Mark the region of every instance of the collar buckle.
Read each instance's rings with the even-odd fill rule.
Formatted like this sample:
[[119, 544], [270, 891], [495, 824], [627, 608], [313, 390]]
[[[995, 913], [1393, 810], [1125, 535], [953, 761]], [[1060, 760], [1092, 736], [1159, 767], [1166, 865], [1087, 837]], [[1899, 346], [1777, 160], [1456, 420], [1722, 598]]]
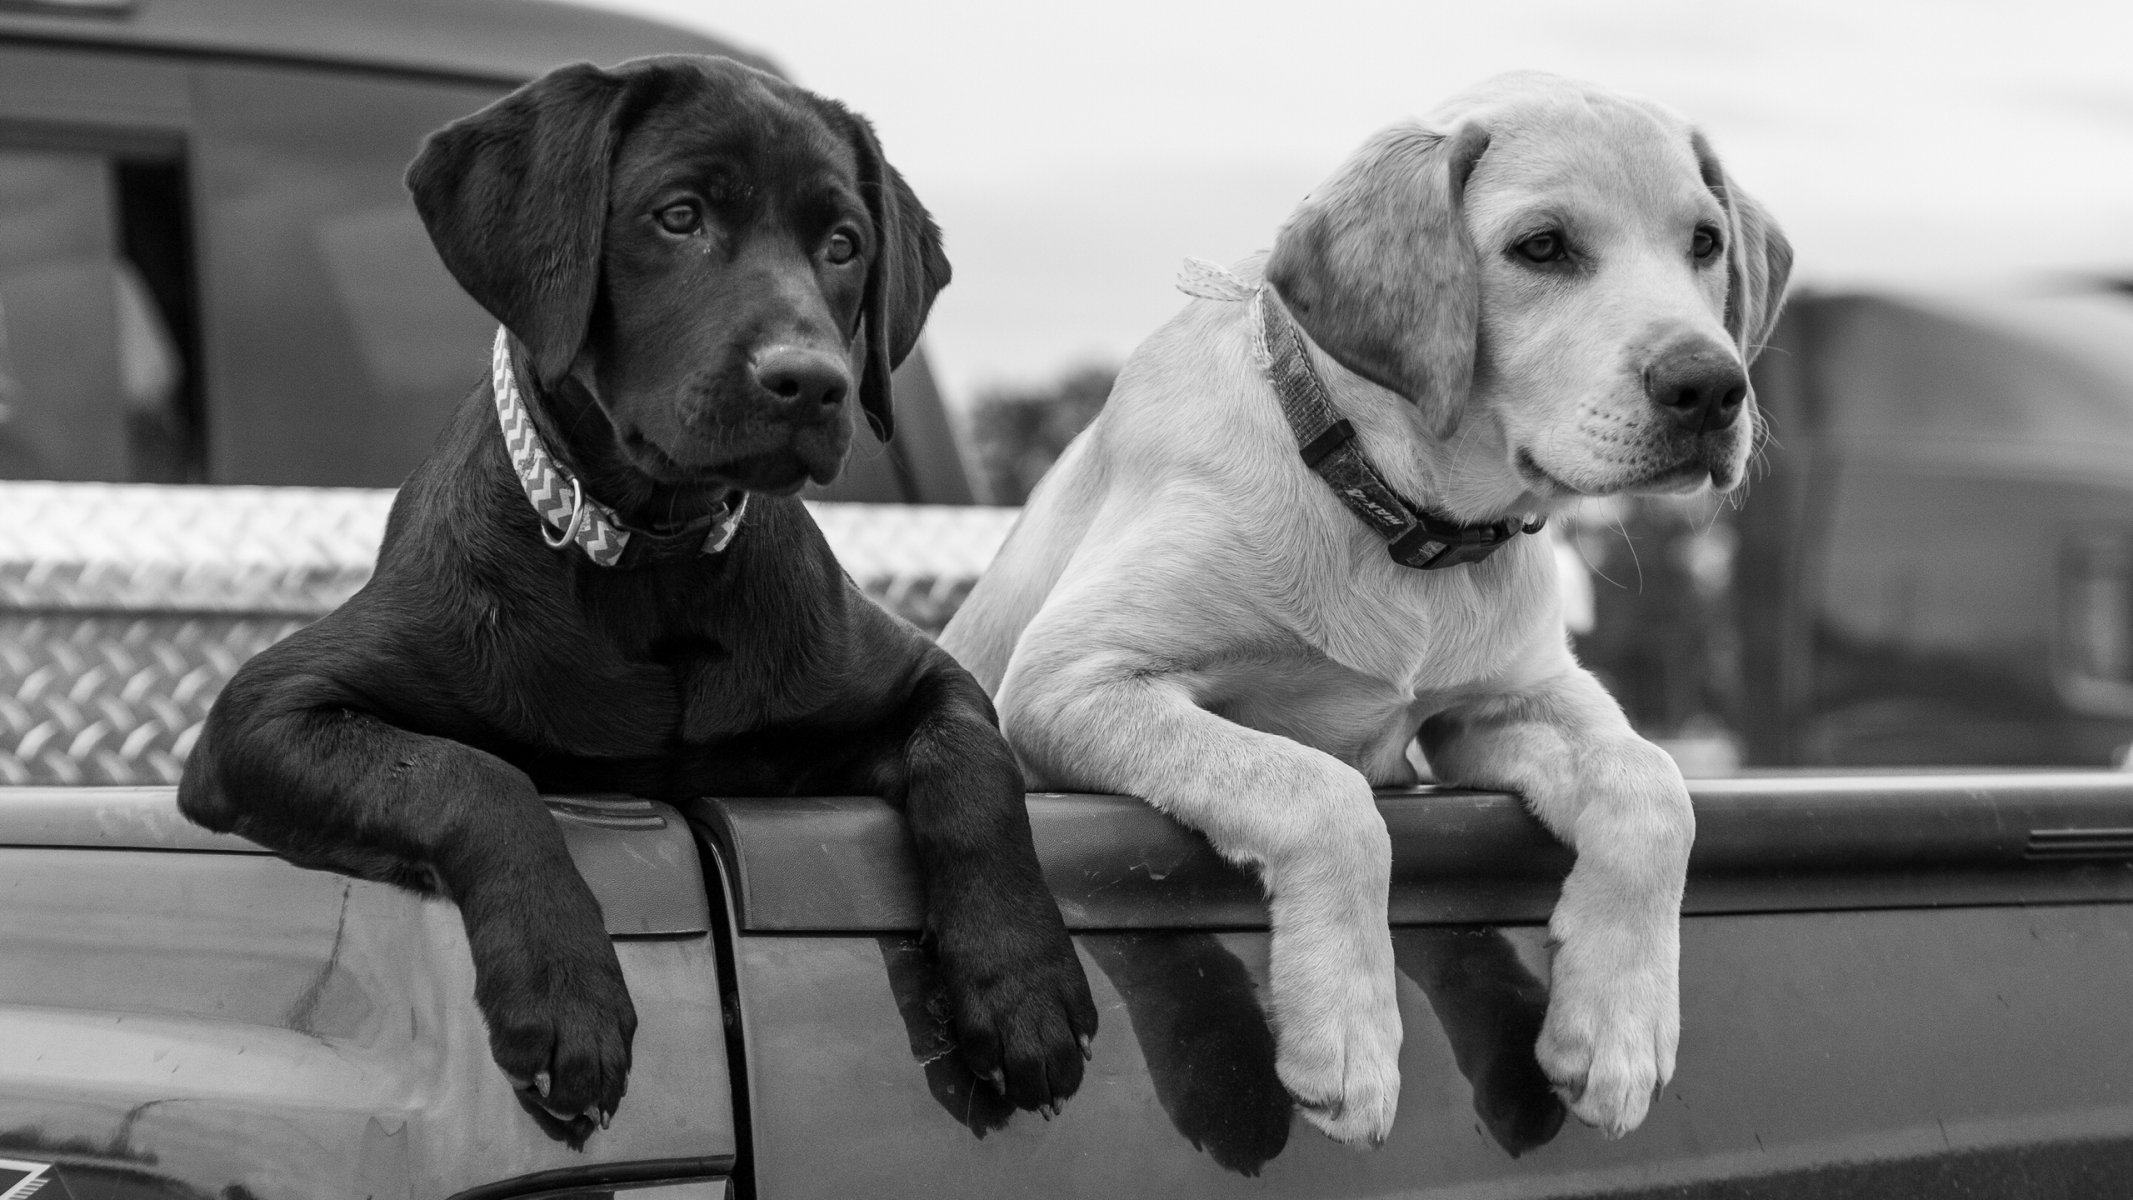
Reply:
[[1421, 570], [1433, 570], [1483, 561], [1517, 535], [1539, 532], [1546, 524], [1545, 516], [1529, 522], [1506, 521], [1484, 526], [1461, 526], [1442, 521], [1418, 511], [1416, 525], [1387, 545], [1391, 557], [1402, 565]]

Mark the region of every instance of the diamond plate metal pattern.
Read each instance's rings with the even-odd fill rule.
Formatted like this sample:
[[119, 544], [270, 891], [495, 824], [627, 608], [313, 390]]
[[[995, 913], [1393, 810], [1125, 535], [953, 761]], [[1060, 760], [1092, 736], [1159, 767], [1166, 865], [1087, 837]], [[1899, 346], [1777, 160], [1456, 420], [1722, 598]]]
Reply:
[[939, 634], [999, 550], [1019, 514], [1019, 509], [949, 506], [810, 503], [809, 508], [845, 570], [873, 600], [931, 634]]
[[0, 784], [175, 784], [213, 698], [243, 661], [305, 624], [305, 619], [137, 614], [39, 615], [0, 612]]
[[369, 578], [393, 493], [374, 489], [296, 489], [0, 482], [0, 610], [22, 611], [103, 609], [156, 612], [187, 611], [273, 613], [316, 616], [340, 604]]
[[[203, 487], [0, 482], [0, 784], [175, 784], [212, 699], [244, 660], [342, 602], [368, 579], [393, 493], [383, 490]], [[809, 504], [845, 569], [870, 597], [932, 634], [944, 626], [991, 560], [1018, 514], [1014, 510], [939, 506]]]

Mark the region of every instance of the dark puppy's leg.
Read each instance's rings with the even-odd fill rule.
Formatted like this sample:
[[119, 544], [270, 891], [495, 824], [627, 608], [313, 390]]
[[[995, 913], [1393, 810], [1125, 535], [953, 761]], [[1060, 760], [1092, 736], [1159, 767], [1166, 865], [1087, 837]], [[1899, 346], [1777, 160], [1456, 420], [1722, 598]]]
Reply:
[[859, 767], [864, 785], [893, 801], [900, 800], [915, 844], [926, 890], [926, 931], [937, 952], [965, 1065], [1023, 1108], [1059, 1108], [1078, 1089], [1098, 1020], [1086, 978], [1035, 855], [1020, 769], [999, 731], [991, 704], [975, 680], [943, 652], [927, 643], [916, 683], [899, 715], [900, 740], [884, 741]]
[[922, 1070], [929, 1092], [946, 1113], [980, 1138], [1007, 1127], [1016, 1110], [1013, 1104], [988, 1082], [981, 1082], [971, 1073], [958, 1053], [953, 1026], [935, 956], [917, 939], [901, 934], [885, 934], [876, 939], [884, 962], [891, 993], [906, 1032], [912, 1057]]
[[476, 973], [476, 1000], [488, 1026], [493, 1055], [508, 1077], [537, 1093], [544, 1107], [570, 1121], [577, 1137], [615, 1111], [625, 1090], [636, 1017], [596, 899], [576, 869], [558, 829], [526, 775], [497, 757], [457, 742], [407, 732], [367, 713], [335, 682], [282, 665], [304, 663], [300, 634], [248, 663], [218, 699], [180, 785], [179, 804], [186, 816], [208, 828], [241, 834], [301, 864], [448, 896], [460, 907]]

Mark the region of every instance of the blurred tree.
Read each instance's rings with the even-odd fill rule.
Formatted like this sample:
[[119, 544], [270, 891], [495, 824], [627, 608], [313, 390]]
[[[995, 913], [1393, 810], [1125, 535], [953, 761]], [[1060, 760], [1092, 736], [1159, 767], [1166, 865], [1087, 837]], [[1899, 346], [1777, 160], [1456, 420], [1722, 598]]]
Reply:
[[1095, 418], [1107, 398], [1118, 373], [1115, 367], [1091, 365], [1076, 368], [1048, 386], [991, 389], [978, 395], [970, 426], [983, 492], [995, 504], [1020, 505], [1073, 438]]

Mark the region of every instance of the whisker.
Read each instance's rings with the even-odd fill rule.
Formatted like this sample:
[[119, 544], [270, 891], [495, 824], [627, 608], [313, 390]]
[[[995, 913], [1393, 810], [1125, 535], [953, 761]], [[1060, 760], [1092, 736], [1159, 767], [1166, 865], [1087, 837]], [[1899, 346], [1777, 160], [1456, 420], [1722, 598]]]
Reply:
[[1641, 568], [1641, 558], [1638, 553], [1633, 537], [1627, 529], [1622, 512], [1618, 510], [1615, 517], [1614, 524], [1631, 556], [1637, 579], [1636, 590], [1641, 595], [1644, 583]]

